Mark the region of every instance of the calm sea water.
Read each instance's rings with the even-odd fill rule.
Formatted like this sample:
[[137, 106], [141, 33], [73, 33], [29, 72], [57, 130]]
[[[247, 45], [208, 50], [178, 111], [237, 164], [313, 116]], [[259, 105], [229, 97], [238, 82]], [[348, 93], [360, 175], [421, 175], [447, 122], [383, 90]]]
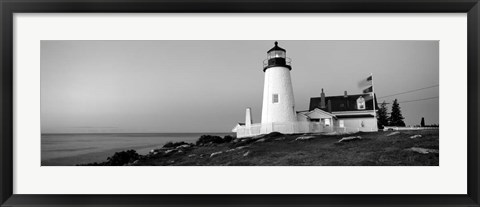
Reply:
[[182, 141], [193, 143], [202, 135], [207, 134], [220, 136], [233, 135], [232, 133], [165, 133], [143, 134], [127, 134], [123, 133], [121, 134], [42, 134], [41, 139], [41, 160], [42, 166], [68, 166], [78, 164], [94, 162], [103, 162], [110, 156], [119, 151], [132, 149], [136, 150], [139, 154], [146, 154], [152, 149], [159, 148], [169, 141], [177, 142]]

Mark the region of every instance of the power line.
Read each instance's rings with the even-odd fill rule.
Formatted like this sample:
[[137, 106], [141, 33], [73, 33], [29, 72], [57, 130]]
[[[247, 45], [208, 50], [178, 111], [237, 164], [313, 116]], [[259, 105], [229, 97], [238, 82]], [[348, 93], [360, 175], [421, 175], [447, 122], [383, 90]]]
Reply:
[[[426, 100], [436, 99], [440, 97], [438, 96], [434, 97], [432, 97], [420, 99], [411, 100], [399, 102], [397, 103], [405, 103], [414, 102]], [[385, 103], [388, 104], [393, 104], [391, 103]]]
[[394, 96], [399, 95], [400, 95], [404, 94], [418, 91], [427, 89], [437, 87], [439, 86], [439, 84], [435, 84], [437, 85], [434, 85], [426, 87], [413, 90], [403, 92], [395, 94], [384, 96], [377, 98], [380, 99], [381, 99]]
[[427, 100], [436, 99], [440, 97], [438, 96], [434, 97], [426, 98], [422, 99], [412, 100], [400, 102], [398, 103], [406, 103], [420, 101]]

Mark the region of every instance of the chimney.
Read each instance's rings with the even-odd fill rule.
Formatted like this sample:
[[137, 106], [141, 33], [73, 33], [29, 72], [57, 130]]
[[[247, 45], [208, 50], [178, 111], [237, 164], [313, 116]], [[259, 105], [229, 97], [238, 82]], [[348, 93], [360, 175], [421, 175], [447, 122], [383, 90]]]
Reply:
[[331, 113], [332, 111], [331, 100], [328, 100], [328, 112]]
[[323, 89], [322, 87], [321, 98], [320, 107], [321, 109], [325, 109], [326, 108], [325, 103], [325, 94]]
[[251, 127], [252, 122], [251, 115], [251, 108], [247, 107], [249, 108], [246, 108], [245, 124], [246, 127]]
[[348, 110], [349, 106], [349, 102], [347, 98], [348, 98], [348, 96], [347, 91], [344, 91], [344, 96], [346, 104], [346, 107]]

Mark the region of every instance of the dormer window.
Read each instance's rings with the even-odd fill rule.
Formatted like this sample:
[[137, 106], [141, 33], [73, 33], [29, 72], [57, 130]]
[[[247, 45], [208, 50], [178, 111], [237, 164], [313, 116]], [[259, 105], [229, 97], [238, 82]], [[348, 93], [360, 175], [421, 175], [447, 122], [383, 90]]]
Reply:
[[357, 109], [360, 110], [365, 110], [366, 108], [365, 100], [361, 95], [357, 100]]
[[364, 98], [360, 96], [359, 98], [358, 96], [357, 103], [357, 109], [360, 110], [365, 110], [365, 100]]

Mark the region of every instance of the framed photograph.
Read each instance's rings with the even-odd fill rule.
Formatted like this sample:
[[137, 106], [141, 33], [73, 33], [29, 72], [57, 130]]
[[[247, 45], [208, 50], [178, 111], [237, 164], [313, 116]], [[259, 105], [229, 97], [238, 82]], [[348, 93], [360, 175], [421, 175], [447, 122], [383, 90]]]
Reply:
[[37, 1], [1, 1], [1, 90], [2, 107], [0, 199], [1, 206], [119, 206], [123, 205], [176, 206], [358, 206], [383, 205], [416, 206], [479, 206], [478, 61], [479, 4], [477, 0], [455, 1], [321, 1], [178, 1], [60, 1], [41, 0]]

